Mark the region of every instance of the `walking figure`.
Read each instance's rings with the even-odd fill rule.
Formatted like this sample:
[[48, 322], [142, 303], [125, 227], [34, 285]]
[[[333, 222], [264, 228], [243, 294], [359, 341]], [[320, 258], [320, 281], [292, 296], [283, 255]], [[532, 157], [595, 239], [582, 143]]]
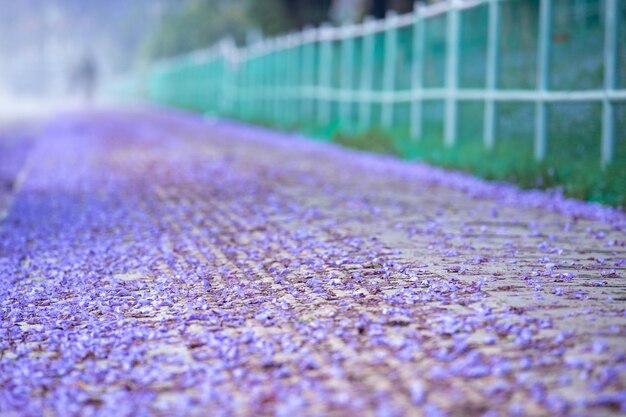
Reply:
[[95, 94], [97, 86], [97, 68], [96, 63], [91, 54], [87, 53], [83, 57], [79, 64], [77, 66], [73, 76], [73, 83], [75, 87], [81, 94], [87, 102], [91, 102]]

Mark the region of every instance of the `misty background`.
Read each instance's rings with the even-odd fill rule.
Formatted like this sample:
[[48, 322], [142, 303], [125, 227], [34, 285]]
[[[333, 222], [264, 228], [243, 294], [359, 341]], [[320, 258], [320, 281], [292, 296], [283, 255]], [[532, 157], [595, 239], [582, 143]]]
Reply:
[[360, 21], [366, 14], [382, 18], [388, 9], [404, 12], [412, 10], [413, 2], [405, 0], [194, 0], [117, 0], [95, 1], [73, 0], [1, 0], [0, 6], [0, 111], [6, 113], [22, 106], [41, 106], [46, 102], [55, 103], [77, 94], [72, 84], [76, 69], [87, 56], [95, 63], [99, 87], [116, 77], [147, 66], [155, 60], [210, 46], [224, 37], [230, 37], [239, 45], [258, 41], [263, 37], [300, 29], [307, 25], [316, 25], [326, 20], [338, 23]]

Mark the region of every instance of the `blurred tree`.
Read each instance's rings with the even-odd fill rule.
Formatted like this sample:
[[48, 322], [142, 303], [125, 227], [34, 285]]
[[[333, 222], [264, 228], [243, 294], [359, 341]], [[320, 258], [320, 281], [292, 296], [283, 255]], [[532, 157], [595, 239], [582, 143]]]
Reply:
[[204, 48], [216, 42], [221, 38], [228, 35], [240, 41], [245, 38], [246, 28], [251, 25], [250, 16], [245, 4], [240, 1], [212, 0], [189, 0], [178, 12], [163, 15], [160, 26], [155, 34], [149, 37], [146, 46], [146, 54], [150, 59], [165, 57], [197, 49]]
[[[281, 1], [288, 15], [290, 25], [292, 29], [300, 29], [307, 25], [317, 25], [328, 19], [329, 13], [333, 0], [317, 0], [313, 1], [309, 0], [281, 0]], [[265, 2], [260, 0], [257, 0], [256, 3], [260, 4]]]
[[232, 37], [237, 44], [243, 44], [251, 32], [259, 32], [266, 36], [270, 36], [302, 28], [307, 24], [318, 24], [327, 19], [332, 0], [188, 0], [177, 12], [163, 15], [160, 27], [153, 35], [148, 37], [145, 47], [145, 56], [150, 59], [156, 59], [207, 47], [226, 37]]

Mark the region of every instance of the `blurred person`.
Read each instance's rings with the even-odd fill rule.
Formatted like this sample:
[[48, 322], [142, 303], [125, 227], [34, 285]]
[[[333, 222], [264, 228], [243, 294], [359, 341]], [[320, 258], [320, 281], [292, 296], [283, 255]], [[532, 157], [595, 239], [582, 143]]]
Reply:
[[71, 82], [73, 89], [79, 91], [87, 102], [91, 102], [94, 98], [97, 87], [98, 71], [96, 62], [92, 54], [86, 53], [79, 62], [74, 71], [71, 78]]

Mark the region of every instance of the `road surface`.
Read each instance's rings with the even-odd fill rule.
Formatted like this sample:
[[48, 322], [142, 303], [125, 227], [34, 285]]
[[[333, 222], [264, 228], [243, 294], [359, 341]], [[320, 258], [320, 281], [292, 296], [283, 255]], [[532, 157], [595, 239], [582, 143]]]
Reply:
[[225, 416], [605, 416], [626, 414], [626, 215], [617, 211], [538, 191], [526, 191], [419, 164], [351, 151], [288, 134], [165, 111], [69, 113], [44, 124], [22, 142], [12, 133], [1, 134], [4, 188], [0, 219], [0, 415]]

